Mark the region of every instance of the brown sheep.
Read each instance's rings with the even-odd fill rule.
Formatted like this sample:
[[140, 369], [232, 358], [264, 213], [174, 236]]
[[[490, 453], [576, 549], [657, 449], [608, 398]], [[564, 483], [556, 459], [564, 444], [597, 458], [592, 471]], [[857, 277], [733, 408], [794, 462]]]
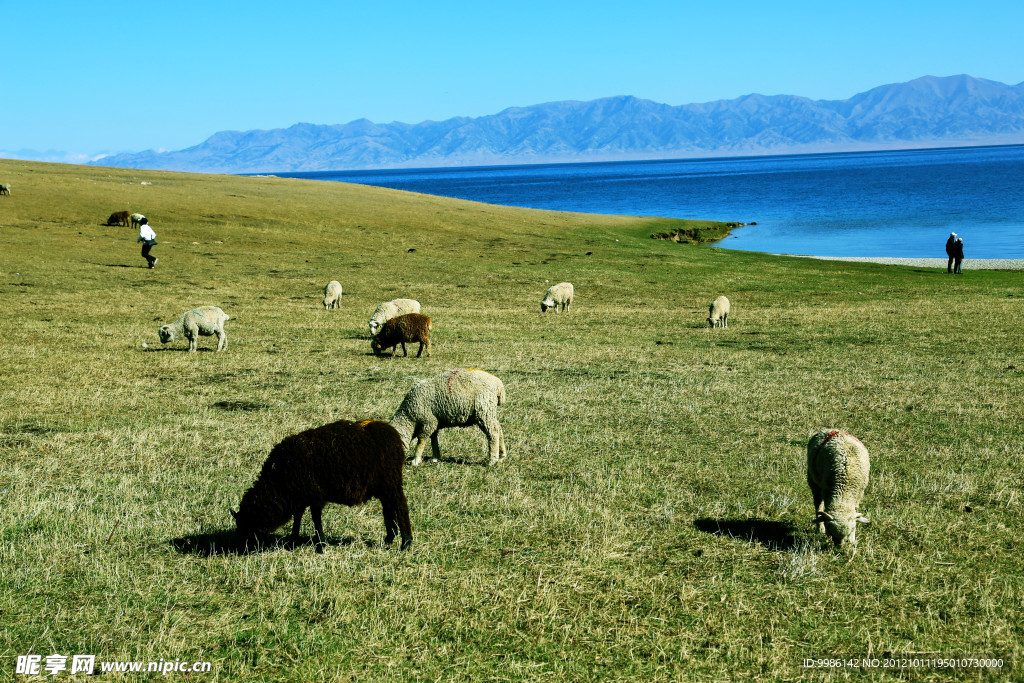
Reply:
[[301, 518], [306, 507], [310, 508], [315, 527], [317, 551], [322, 551], [325, 543], [320, 512], [328, 502], [354, 506], [376, 498], [381, 501], [386, 530], [385, 544], [391, 544], [397, 532], [401, 534], [401, 550], [409, 549], [412, 539], [408, 507], [403, 488], [402, 473], [405, 456], [402, 438], [388, 422], [372, 420], [357, 422], [340, 420], [287, 437], [271, 450], [255, 483], [243, 495], [238, 512], [232, 511], [239, 534], [251, 538], [272, 533], [294, 516], [292, 532], [289, 542], [294, 546], [298, 541]]
[[126, 227], [130, 227], [130, 213], [127, 211], [119, 211], [111, 214], [107, 221], [106, 225], [110, 226], [119, 225]]
[[430, 347], [430, 333], [433, 327], [431, 319], [427, 316], [417, 313], [411, 313], [392, 318], [386, 321], [371, 341], [371, 348], [376, 355], [381, 355], [385, 349], [392, 348], [392, 357], [396, 354], [398, 343], [402, 346], [404, 356], [407, 356], [405, 343], [419, 342], [420, 346], [416, 357], [421, 357], [425, 344], [428, 358], [431, 354]]

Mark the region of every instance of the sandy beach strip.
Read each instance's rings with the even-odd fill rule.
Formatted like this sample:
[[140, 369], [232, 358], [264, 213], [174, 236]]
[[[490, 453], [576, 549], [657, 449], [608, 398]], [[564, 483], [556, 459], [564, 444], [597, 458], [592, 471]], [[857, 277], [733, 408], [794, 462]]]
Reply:
[[[913, 258], [891, 257], [831, 257], [796, 255], [802, 258], [813, 258], [821, 260], [828, 260], [875, 263], [889, 265], [899, 265], [916, 267], [947, 268], [947, 258]], [[1024, 259], [964, 259], [961, 270], [1024, 270]]]

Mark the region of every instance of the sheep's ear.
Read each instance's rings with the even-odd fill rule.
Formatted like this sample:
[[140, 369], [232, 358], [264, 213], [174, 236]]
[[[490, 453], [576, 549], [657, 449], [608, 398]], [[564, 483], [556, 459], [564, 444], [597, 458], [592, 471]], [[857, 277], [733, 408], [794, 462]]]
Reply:
[[862, 514], [858, 514], [856, 518], [856, 522], [864, 524], [870, 524], [871, 520], [868, 516]]
[[834, 521], [834, 519], [831, 515], [824, 511], [819, 511], [816, 516], [815, 521]]

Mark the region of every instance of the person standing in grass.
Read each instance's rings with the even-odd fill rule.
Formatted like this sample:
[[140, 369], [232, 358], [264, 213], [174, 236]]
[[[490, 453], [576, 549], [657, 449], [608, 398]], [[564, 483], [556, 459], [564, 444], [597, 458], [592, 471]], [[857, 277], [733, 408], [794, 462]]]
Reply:
[[947, 273], [953, 273], [954, 255], [954, 247], [957, 237], [956, 232], [952, 232], [946, 242], [945, 249], [948, 257], [947, 268]]
[[148, 219], [142, 218], [140, 222], [140, 234], [137, 242], [141, 241], [143, 244], [141, 251], [142, 256], [147, 260], [148, 267], [152, 268], [156, 265], [158, 258], [151, 256], [150, 253], [151, 248], [157, 244], [155, 233], [148, 223]]
[[953, 274], [962, 274], [961, 266], [964, 258], [963, 243], [962, 238], [957, 238], [954, 244], [952, 256], [954, 260], [954, 265]]

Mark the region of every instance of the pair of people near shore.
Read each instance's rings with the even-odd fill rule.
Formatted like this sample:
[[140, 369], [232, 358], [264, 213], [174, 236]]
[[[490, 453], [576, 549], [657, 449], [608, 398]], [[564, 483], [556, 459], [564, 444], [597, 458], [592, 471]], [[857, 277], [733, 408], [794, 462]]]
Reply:
[[952, 232], [947, 240], [945, 249], [948, 257], [947, 268], [947, 273], [962, 274], [961, 266], [964, 258], [963, 245], [962, 238], [957, 237], [956, 233]]
[[147, 261], [148, 267], [152, 269], [159, 259], [150, 255], [151, 248], [157, 244], [155, 231], [148, 225], [148, 219], [142, 218], [140, 222], [140, 234], [137, 242], [144, 242], [140, 253]]

